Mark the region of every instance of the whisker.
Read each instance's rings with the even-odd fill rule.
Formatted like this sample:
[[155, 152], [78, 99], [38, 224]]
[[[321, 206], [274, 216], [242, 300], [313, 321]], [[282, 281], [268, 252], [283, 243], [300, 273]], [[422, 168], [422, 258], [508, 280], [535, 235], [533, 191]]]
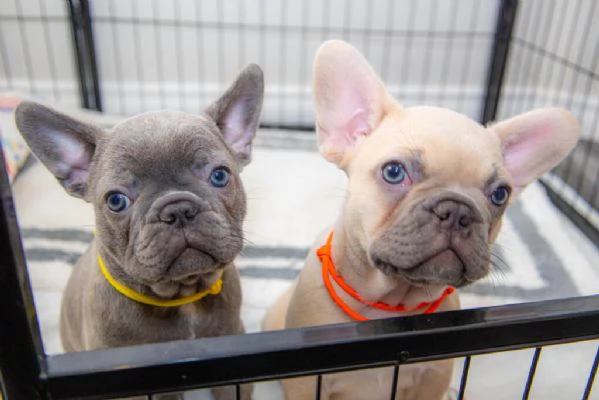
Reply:
[[491, 265], [492, 267], [491, 272], [498, 273], [504, 276], [510, 271], [510, 269], [509, 265], [500, 254], [496, 254], [492, 252], [491, 255]]
[[433, 300], [433, 297], [429, 287], [428, 286], [424, 286], [425, 291], [426, 295], [427, 296], [429, 300]]

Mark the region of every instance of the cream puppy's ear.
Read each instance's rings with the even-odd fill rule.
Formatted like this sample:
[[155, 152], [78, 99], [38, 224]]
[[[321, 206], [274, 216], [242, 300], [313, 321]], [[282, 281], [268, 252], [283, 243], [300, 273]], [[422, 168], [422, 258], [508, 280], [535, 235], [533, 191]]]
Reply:
[[386, 106], [390, 100], [389, 96], [384, 86], [370, 65], [357, 49], [345, 42], [337, 40], [323, 42], [315, 56], [313, 76], [313, 88], [316, 117], [316, 127], [320, 151], [325, 158], [341, 167], [345, 165], [344, 158], [350, 149], [354, 147], [361, 138], [370, 134], [378, 125], [383, 117]]
[[492, 125], [490, 129], [496, 133], [502, 142], [504, 165], [513, 178], [514, 194], [518, 194], [527, 185], [555, 166], [566, 157], [578, 141], [580, 128], [574, 116], [566, 110], [559, 108], [545, 108], [531, 111]]

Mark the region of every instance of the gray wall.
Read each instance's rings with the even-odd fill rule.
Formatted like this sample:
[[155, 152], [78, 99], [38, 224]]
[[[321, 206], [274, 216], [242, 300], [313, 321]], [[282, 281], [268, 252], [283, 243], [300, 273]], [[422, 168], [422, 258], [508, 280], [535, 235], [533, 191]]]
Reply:
[[[406, 105], [423, 103], [443, 105], [457, 109], [473, 116], [478, 116], [498, 1], [492, 0], [450, 0], [388, 1], [373, 0], [287, 1], [278, 0], [200, 1], [188, 0], [166, 1], [130, 0], [126, 1], [94, 1], [92, 9], [105, 108], [110, 113], [131, 114], [150, 109], [173, 108], [197, 111], [218, 94], [243, 65], [254, 61], [263, 67], [268, 84], [264, 120], [269, 123], [312, 124], [310, 81], [312, 57], [319, 44], [328, 38], [344, 38], [360, 48], [399, 99]], [[2, 42], [8, 56], [0, 61], [0, 87], [30, 92], [41, 98], [68, 104], [77, 104], [77, 92], [65, 6], [62, 0], [45, 1], [40, 10], [40, 0], [0, 0], [0, 10]], [[51, 20], [40, 20], [40, 13], [49, 15]], [[15, 20], [16, 15], [27, 16], [24, 21]], [[48, 48], [54, 58], [49, 61]]]

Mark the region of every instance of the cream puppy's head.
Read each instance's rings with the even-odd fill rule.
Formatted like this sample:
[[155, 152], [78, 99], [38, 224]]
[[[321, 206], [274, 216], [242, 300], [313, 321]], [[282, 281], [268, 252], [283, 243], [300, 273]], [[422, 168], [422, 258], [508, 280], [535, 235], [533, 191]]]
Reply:
[[528, 184], [560, 162], [577, 143], [579, 128], [575, 118], [565, 110], [553, 108], [535, 110], [486, 127], [461, 114], [446, 109], [427, 106], [404, 108], [392, 98], [369, 64], [355, 48], [342, 41], [324, 42], [317, 53], [314, 68], [314, 91], [317, 119], [317, 135], [322, 155], [345, 171], [349, 178], [347, 197], [341, 217], [345, 232], [366, 251], [370, 265], [390, 276], [398, 276], [415, 285], [444, 284], [460, 287], [484, 277], [490, 270], [490, 245], [496, 238], [501, 225], [501, 219], [510, 201]]

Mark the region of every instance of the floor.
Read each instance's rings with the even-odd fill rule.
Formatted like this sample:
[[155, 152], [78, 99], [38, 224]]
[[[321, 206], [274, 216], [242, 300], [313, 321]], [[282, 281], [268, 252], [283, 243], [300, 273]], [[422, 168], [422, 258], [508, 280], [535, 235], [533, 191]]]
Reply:
[[[332, 165], [324, 161], [316, 151], [313, 135], [300, 132], [263, 131], [258, 134], [252, 162], [242, 174], [248, 196], [248, 214], [244, 230], [249, 244], [237, 264], [242, 276], [244, 299], [242, 314], [248, 332], [258, 331], [266, 308], [290, 285], [300, 269], [309, 246], [318, 232], [335, 221], [344, 196], [345, 176]], [[599, 252], [577, 229], [554, 208], [539, 185], [535, 184], [525, 190], [520, 199], [510, 210], [498, 242], [498, 249], [507, 265], [484, 281], [467, 289], [460, 295], [465, 308], [595, 294], [599, 292]], [[57, 332], [58, 312], [62, 290], [73, 264], [91, 237], [93, 218], [90, 206], [65, 194], [53, 178], [39, 164], [33, 163], [19, 177], [13, 187], [38, 313], [47, 353], [62, 352]], [[530, 399], [580, 399], [599, 342], [587, 342], [570, 345], [549, 347], [543, 350]], [[513, 352], [473, 357], [466, 395], [467, 399], [512, 399], [521, 398], [533, 350]], [[256, 389], [254, 398], [267, 400], [281, 398], [277, 384], [260, 384]], [[205, 394], [195, 393], [188, 398], [204, 398]], [[599, 388], [590, 397], [599, 400]], [[456, 372], [454, 387], [458, 387], [459, 376]], [[456, 371], [461, 371], [458, 359]]]

